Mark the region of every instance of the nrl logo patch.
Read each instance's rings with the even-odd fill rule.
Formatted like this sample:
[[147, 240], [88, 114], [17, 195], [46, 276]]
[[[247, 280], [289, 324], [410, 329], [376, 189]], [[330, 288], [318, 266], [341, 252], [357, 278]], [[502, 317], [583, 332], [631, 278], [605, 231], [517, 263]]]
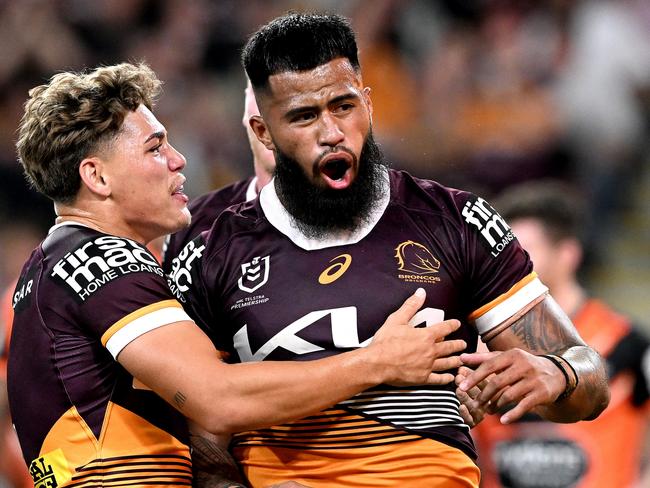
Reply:
[[439, 276], [431, 276], [438, 273], [441, 264], [439, 260], [435, 258], [428, 248], [419, 243], [410, 240], [401, 243], [395, 249], [395, 257], [398, 263], [398, 270], [405, 274], [398, 274], [399, 278], [407, 282], [427, 283], [440, 282]]
[[242, 276], [238, 279], [238, 285], [241, 290], [249, 293], [253, 293], [261, 287], [268, 281], [270, 256], [267, 256], [262, 258], [256, 257], [251, 261], [241, 265]]

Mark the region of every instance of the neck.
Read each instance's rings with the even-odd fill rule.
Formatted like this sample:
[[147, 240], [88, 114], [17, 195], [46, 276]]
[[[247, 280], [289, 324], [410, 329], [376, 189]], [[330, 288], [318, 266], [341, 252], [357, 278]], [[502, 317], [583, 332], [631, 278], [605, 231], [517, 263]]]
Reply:
[[103, 233], [127, 238], [133, 240], [142, 244], [146, 244], [150, 239], [138, 234], [126, 226], [117, 224], [102, 217], [101, 213], [93, 212], [86, 209], [68, 205], [59, 204], [55, 204], [55, 211], [57, 215], [55, 223], [60, 224], [66, 222], [77, 222], [91, 228]]
[[258, 194], [264, 186], [265, 186], [272, 180], [273, 174], [267, 171], [256, 164], [254, 167], [255, 171], [255, 176], [257, 177], [256, 186], [256, 190]]

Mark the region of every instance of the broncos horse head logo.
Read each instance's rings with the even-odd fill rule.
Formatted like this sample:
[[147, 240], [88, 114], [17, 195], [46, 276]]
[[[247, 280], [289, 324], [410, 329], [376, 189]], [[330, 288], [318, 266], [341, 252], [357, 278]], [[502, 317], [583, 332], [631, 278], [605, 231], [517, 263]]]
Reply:
[[437, 273], [440, 267], [440, 261], [434, 257], [430, 251], [422, 244], [410, 240], [399, 244], [395, 250], [398, 262], [399, 270], [409, 273], [421, 275]]

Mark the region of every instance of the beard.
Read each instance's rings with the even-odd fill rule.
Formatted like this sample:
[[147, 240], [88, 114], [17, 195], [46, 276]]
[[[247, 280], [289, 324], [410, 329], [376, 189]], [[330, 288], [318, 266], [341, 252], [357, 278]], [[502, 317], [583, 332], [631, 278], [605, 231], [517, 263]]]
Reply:
[[275, 177], [275, 186], [279, 199], [292, 218], [294, 226], [309, 238], [320, 238], [343, 231], [353, 231], [370, 220], [371, 212], [382, 196], [385, 170], [388, 166], [370, 131], [364, 143], [358, 162], [358, 173], [349, 187], [340, 190], [319, 186], [310, 181], [305, 172], [298, 162], [276, 148], [275, 155], [276, 162]]

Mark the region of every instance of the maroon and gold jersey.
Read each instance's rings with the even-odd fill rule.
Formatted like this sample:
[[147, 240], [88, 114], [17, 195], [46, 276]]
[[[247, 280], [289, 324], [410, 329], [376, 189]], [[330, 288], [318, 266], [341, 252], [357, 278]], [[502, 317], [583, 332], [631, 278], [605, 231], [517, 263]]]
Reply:
[[155, 328], [189, 318], [170, 292], [157, 261], [145, 247], [131, 240], [102, 233], [76, 223], [55, 226], [25, 264], [13, 296], [14, 318], [8, 366], [8, 385], [11, 414], [29, 470], [37, 487], [190, 486], [192, 477], [187, 426], [181, 414], [143, 385], [138, 386], [134, 379], [115, 359], [128, 342]]
[[248, 201], [257, 197], [256, 185], [257, 177], [252, 177], [204, 194], [190, 201], [188, 208], [192, 216], [191, 225], [169, 236], [164, 240], [162, 266], [165, 273], [170, 273], [173, 259], [187, 243], [204, 231], [210, 229], [214, 221], [221, 212], [230, 206]]
[[[426, 304], [414, 319], [414, 325], [429, 324], [454, 317], [464, 324], [452, 337], [467, 340], [469, 350], [475, 350], [478, 335], [488, 332], [547, 292], [532, 272], [531, 262], [501, 217], [480, 197], [415, 178], [403, 172], [388, 171], [383, 194], [368, 222], [351, 233], [312, 240], [297, 231], [270, 183], [261, 192], [258, 200], [224, 210], [210, 230], [188, 244], [174, 261], [169, 285], [220, 350], [227, 352], [232, 361], [312, 360], [368, 345], [383, 322], [418, 286], [427, 289]], [[426, 458], [433, 452], [445, 452], [450, 479], [469, 469], [476, 480], [474, 447], [467, 426], [463, 423], [453, 385], [410, 387], [377, 386], [311, 417], [288, 424], [239, 434], [233, 438], [234, 453], [254, 487], [286, 478], [299, 480], [310, 486], [359, 486], [357, 475], [371, 481], [367, 486], [381, 486], [388, 473], [386, 466], [404, 465], [399, 478], [409, 486], [425, 486], [441, 468]], [[444, 486], [474, 486], [460, 482]], [[408, 484], [421, 479], [423, 484]]]

